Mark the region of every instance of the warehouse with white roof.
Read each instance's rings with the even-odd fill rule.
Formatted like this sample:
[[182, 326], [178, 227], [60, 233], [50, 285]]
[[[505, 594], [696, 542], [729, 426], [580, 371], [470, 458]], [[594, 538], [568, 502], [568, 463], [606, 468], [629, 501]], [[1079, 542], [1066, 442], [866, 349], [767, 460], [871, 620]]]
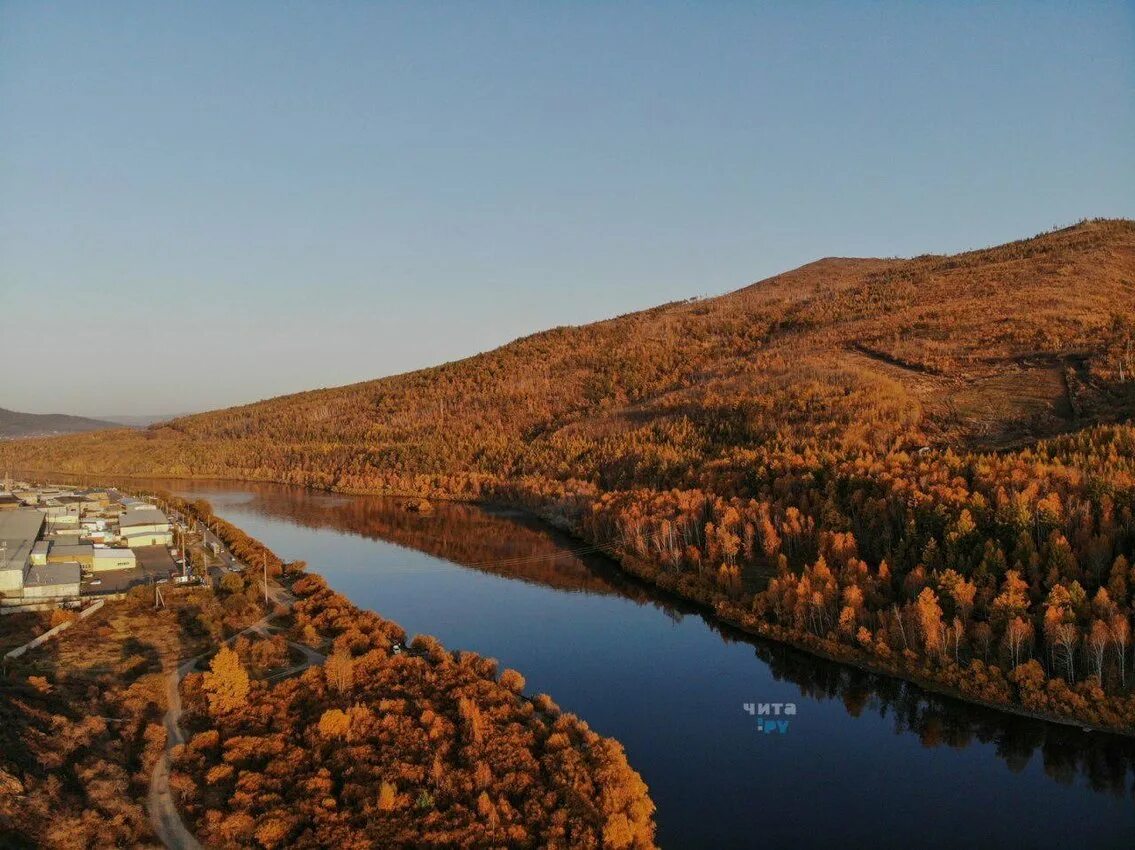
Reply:
[[120, 533], [126, 544], [130, 549], [148, 546], [172, 546], [172, 529], [168, 519], [162, 511], [153, 507], [129, 509], [120, 516]]

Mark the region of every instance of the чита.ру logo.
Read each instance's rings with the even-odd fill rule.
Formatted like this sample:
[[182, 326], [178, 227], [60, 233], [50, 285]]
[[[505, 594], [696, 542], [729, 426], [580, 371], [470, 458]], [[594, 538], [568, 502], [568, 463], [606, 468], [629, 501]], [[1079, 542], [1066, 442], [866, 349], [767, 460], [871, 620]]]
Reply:
[[784, 734], [788, 732], [790, 721], [785, 718], [796, 715], [796, 703], [755, 703], [745, 702], [742, 709], [750, 715], [757, 717], [757, 729], [767, 734]]

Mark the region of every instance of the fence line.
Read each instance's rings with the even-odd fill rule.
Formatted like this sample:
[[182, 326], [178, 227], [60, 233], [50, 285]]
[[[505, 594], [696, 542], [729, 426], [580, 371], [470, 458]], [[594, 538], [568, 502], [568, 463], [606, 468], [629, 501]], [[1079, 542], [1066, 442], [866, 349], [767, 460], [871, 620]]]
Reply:
[[3, 658], [7, 659], [19, 657], [29, 650], [39, 646], [68, 628], [75, 622], [84, 619], [102, 607], [105, 603], [105, 599], [100, 599], [80, 612], [77, 619], [64, 622], [56, 626], [25, 644], [8, 651]]

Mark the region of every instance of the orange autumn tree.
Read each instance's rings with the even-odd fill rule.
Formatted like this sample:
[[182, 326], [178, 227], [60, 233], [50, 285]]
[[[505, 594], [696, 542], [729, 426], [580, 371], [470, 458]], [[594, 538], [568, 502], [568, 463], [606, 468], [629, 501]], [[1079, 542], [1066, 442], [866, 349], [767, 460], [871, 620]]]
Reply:
[[924, 644], [927, 653], [933, 655], [940, 655], [943, 649], [942, 618], [942, 610], [938, 603], [938, 597], [931, 588], [927, 587], [922, 590], [918, 597], [916, 604], [916, 611], [920, 630], [923, 636]]
[[353, 684], [353, 662], [349, 653], [342, 651], [337, 651], [326, 659], [323, 669], [328, 685], [341, 694], [349, 693]]
[[206, 692], [210, 713], [215, 717], [224, 717], [235, 713], [246, 707], [250, 686], [249, 677], [237, 654], [226, 644], [217, 652], [210, 664], [210, 670], [203, 676], [202, 689]]
[[395, 786], [387, 781], [382, 781], [380, 787], [377, 806], [380, 811], [390, 811], [395, 808], [397, 800], [397, 790]]

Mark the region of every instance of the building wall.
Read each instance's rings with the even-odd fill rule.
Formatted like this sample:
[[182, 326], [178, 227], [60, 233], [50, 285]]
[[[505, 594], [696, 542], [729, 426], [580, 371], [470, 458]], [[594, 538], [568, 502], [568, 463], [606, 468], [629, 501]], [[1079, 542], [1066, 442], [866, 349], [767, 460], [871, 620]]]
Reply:
[[89, 567], [93, 567], [93, 555], [74, 553], [66, 553], [58, 555], [50, 551], [47, 557], [47, 563], [60, 563], [77, 562], [84, 566]]
[[24, 599], [52, 597], [78, 597], [80, 594], [80, 583], [67, 583], [65, 584], [24, 586]]
[[155, 523], [146, 525], [135, 525], [123, 527], [121, 530], [122, 536], [130, 536], [135, 534], [150, 533], [170, 533], [172, 527], [167, 523]]
[[19, 569], [0, 570], [0, 593], [12, 594], [14, 591], [17, 596], [23, 587], [23, 568]]
[[[172, 533], [169, 524], [158, 524], [131, 526], [121, 529], [121, 534], [128, 542], [137, 537], [147, 538], [160, 537], [162, 542], [167, 541], [172, 542]], [[144, 544], [129, 544], [132, 545], [159, 545], [155, 543], [146, 543]]]
[[[98, 572], [106, 570], [131, 569], [136, 567], [137, 562], [133, 552], [128, 550], [113, 550], [114, 554], [101, 554], [94, 557], [92, 564], [93, 571]], [[109, 550], [102, 550], [103, 553]]]
[[168, 546], [172, 546], [172, 534], [168, 531], [161, 532], [157, 531], [153, 531], [141, 533], [132, 532], [127, 536], [125, 541], [128, 547], [133, 548], [161, 545]]

